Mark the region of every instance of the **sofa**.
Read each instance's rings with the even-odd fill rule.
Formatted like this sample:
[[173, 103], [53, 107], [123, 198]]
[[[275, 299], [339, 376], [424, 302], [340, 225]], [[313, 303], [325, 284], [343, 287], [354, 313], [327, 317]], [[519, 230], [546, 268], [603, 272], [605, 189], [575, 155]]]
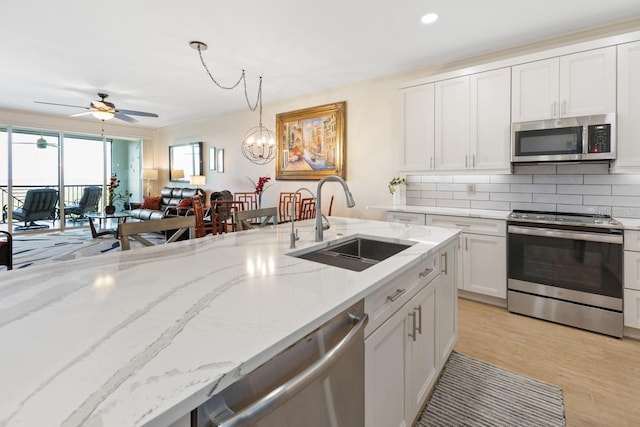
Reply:
[[155, 197], [146, 197], [141, 206], [130, 210], [130, 217], [140, 220], [151, 220], [162, 219], [169, 216], [184, 216], [191, 213], [191, 201], [194, 196], [199, 196], [204, 204], [205, 196], [205, 192], [199, 188], [185, 188], [163, 187], [161, 191], [161, 196]]

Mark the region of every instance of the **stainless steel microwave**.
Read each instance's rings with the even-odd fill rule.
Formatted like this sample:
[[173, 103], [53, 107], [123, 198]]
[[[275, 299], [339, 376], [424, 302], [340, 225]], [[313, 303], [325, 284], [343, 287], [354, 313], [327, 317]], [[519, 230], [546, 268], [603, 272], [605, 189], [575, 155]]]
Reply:
[[525, 162], [605, 160], [614, 160], [616, 156], [616, 113], [611, 114], [565, 118], [517, 123], [512, 124], [512, 162]]

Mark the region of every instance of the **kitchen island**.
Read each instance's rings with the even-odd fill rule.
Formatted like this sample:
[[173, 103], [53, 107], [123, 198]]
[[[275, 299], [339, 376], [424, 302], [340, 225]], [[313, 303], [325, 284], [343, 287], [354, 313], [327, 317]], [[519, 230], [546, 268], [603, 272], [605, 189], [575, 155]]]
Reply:
[[[288, 256], [291, 224], [217, 236], [27, 268], [5, 272], [0, 277], [0, 425], [15, 426], [51, 425], [76, 426], [168, 425], [337, 314], [417, 264], [439, 248], [457, 238], [457, 230], [331, 217], [331, 228], [324, 233], [326, 242], [357, 234], [419, 242], [404, 251], [359, 273]], [[313, 220], [296, 223], [300, 235], [297, 250], [321, 244], [314, 241]]]

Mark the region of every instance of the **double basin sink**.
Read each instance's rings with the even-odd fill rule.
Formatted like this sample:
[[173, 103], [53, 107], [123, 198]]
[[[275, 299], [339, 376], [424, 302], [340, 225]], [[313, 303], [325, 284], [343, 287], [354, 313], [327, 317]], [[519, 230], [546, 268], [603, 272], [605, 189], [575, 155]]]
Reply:
[[392, 242], [371, 237], [357, 236], [344, 241], [340, 241], [323, 246], [319, 248], [316, 247], [288, 254], [295, 257], [323, 264], [355, 271], [362, 271], [412, 246], [415, 242], [404, 241], [400, 242], [394, 241]]

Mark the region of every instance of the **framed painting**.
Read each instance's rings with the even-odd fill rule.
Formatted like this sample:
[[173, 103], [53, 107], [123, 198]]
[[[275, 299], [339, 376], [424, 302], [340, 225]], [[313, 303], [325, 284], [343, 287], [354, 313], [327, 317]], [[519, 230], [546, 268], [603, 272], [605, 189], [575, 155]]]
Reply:
[[337, 175], [346, 179], [345, 172], [346, 102], [339, 102], [290, 112], [277, 114], [276, 119], [276, 138], [278, 146], [276, 158], [276, 180], [318, 180], [330, 175]]

